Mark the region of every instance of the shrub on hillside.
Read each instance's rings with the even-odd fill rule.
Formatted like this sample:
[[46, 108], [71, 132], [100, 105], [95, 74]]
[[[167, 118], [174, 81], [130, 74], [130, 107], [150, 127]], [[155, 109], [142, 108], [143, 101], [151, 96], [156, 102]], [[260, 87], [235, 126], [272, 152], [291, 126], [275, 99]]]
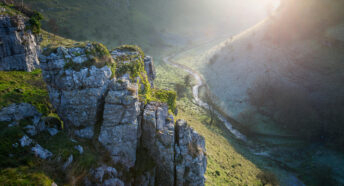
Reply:
[[257, 176], [257, 178], [261, 180], [262, 184], [265, 185], [278, 186], [279, 184], [277, 177], [272, 173], [264, 171], [264, 172], [259, 173]]
[[35, 10], [33, 14], [30, 18], [28, 22], [29, 26], [28, 24], [27, 29], [31, 30], [33, 34], [39, 34], [41, 31], [41, 20], [43, 20], [43, 15], [36, 11]]

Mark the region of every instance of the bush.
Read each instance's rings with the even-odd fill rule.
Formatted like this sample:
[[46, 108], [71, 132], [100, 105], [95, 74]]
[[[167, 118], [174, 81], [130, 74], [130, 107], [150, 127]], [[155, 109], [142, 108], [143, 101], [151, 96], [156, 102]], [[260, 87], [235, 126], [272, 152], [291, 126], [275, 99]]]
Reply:
[[39, 34], [41, 31], [41, 20], [43, 20], [43, 15], [36, 11], [35, 10], [33, 14], [30, 18], [28, 22], [29, 26], [28, 24], [27, 29], [31, 30], [33, 34]]
[[278, 180], [274, 174], [269, 172], [262, 172], [258, 174], [257, 177], [259, 179], [260, 179], [263, 185], [268, 185], [277, 186], [279, 185], [279, 181]]
[[174, 113], [176, 112], [176, 99], [177, 95], [175, 91], [168, 90], [154, 89], [152, 91], [152, 97], [153, 97], [152, 101], [158, 101], [163, 103], [167, 103], [170, 110]]

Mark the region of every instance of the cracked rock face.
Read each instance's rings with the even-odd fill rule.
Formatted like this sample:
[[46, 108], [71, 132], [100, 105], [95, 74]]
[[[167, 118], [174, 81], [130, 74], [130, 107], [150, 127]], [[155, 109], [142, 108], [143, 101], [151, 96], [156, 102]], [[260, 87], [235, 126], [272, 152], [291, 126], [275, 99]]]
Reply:
[[38, 52], [39, 54], [39, 46], [36, 42], [35, 36], [29, 31], [25, 31], [25, 19], [21, 16], [12, 16], [0, 15], [0, 70], [7, 71], [17, 70], [22, 71], [31, 71], [39, 67]]
[[173, 117], [168, 115], [168, 108], [166, 104], [156, 103], [151, 103], [145, 106], [143, 113], [143, 120], [141, 128], [142, 132], [141, 141], [142, 148], [147, 149], [149, 155], [154, 161], [156, 165], [156, 182], [160, 184], [167, 185], [173, 185], [174, 181], [174, 155], [175, 133], [175, 129], [174, 124]]
[[103, 114], [103, 122], [100, 131], [98, 140], [102, 144], [107, 148], [110, 153], [112, 158], [115, 163], [120, 163], [127, 168], [133, 167], [135, 163], [136, 157], [137, 140], [138, 127], [139, 123], [138, 121], [138, 117], [140, 113], [140, 103], [137, 96], [137, 89], [138, 89], [136, 84], [132, 84], [127, 80], [120, 80], [122, 81], [113, 82], [110, 86], [108, 93], [105, 99], [104, 109]]
[[47, 83], [50, 99], [57, 112], [66, 124], [67, 128], [73, 131], [76, 136], [83, 138], [92, 138], [94, 134], [94, 126], [97, 122], [98, 118], [99, 108], [102, 100], [107, 90], [111, 77], [112, 73], [109, 67], [107, 66], [100, 68], [91, 65], [89, 68], [83, 68], [78, 71], [71, 69], [64, 69], [69, 58], [75, 63], [79, 63], [78, 59], [81, 57], [86, 57], [86, 51], [82, 48], [74, 48], [68, 49], [61, 47], [58, 48], [56, 53], [53, 53], [46, 57], [42, 56], [41, 59], [41, 66], [44, 79]]
[[191, 128], [187, 126], [186, 122], [182, 120], [178, 120], [176, 123], [176, 142], [175, 146], [176, 180], [176, 185], [204, 185], [204, 174], [206, 170], [207, 161], [206, 157], [205, 144], [204, 138]]
[[155, 165], [154, 170], [150, 170], [145, 173], [147, 176], [139, 177], [142, 185], [147, 185], [144, 183], [150, 183], [150, 177], [153, 171], [155, 184], [162, 185], [204, 185], [204, 175], [207, 163], [206, 156], [205, 143], [204, 138], [191, 128], [187, 124], [184, 120], [178, 120], [174, 125], [173, 116], [168, 114], [168, 108], [166, 104], [156, 103], [152, 102], [146, 106], [143, 112], [143, 120], [141, 128], [142, 132], [140, 148], [144, 148], [150, 158], [153, 160]]

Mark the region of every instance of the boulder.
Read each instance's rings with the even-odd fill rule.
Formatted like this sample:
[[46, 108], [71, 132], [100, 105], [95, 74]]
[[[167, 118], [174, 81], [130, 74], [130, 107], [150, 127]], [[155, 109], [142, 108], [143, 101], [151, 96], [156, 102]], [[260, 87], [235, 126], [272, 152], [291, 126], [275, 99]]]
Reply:
[[38, 157], [45, 160], [46, 159], [50, 158], [50, 156], [51, 158], [53, 154], [49, 151], [46, 149], [45, 149], [38, 144], [35, 145], [35, 146], [31, 148], [31, 151]]
[[90, 175], [92, 176], [92, 180], [93, 180], [98, 183], [102, 183], [104, 180], [104, 178], [111, 179], [111, 178], [115, 178], [117, 175], [117, 170], [115, 168], [108, 166], [104, 165], [90, 171]]
[[33, 142], [32, 138], [31, 140], [27, 135], [25, 135], [19, 140], [21, 147], [30, 146]]
[[0, 70], [7, 71], [17, 70], [22, 71], [31, 71], [39, 67], [39, 63], [38, 56], [40, 49], [35, 37], [31, 32], [25, 28], [25, 18], [20, 15], [14, 16], [0, 15]]
[[47, 128], [48, 133], [52, 136], [54, 136], [59, 132], [58, 129], [54, 128]]
[[80, 145], [76, 145], [78, 146], [74, 146], [75, 149], [79, 151], [80, 154], [83, 154], [84, 150], [82, 146]]
[[97, 168], [93, 169], [90, 170], [88, 177], [85, 178], [85, 182], [84, 185], [88, 186], [95, 185], [99, 186], [103, 185], [108, 186], [124, 186], [124, 182], [117, 178], [118, 174], [116, 169], [112, 167], [105, 165], [104, 165]]
[[[19, 121], [26, 118], [31, 117], [34, 118], [34, 120], [37, 120], [37, 118], [35, 118], [33, 117], [38, 117], [38, 119], [38, 121], [41, 115], [33, 105], [26, 103], [20, 103], [18, 104], [12, 104], [0, 110], [0, 121], [10, 122], [15, 121]], [[38, 124], [38, 122], [33, 122], [36, 123]]]
[[19, 103], [17, 104], [12, 104], [0, 110], [0, 121], [6, 122], [10, 122], [12, 123], [7, 126], [11, 127], [20, 125], [19, 124], [20, 120], [27, 119], [31, 119], [31, 124], [24, 127], [24, 131], [31, 136], [34, 136], [43, 131], [46, 129], [44, 120], [41, 119], [42, 114], [38, 112], [36, 108], [32, 105], [27, 103]]
[[73, 155], [70, 155], [67, 160], [63, 165], [63, 169], [65, 170], [66, 168], [70, 166], [73, 161]]

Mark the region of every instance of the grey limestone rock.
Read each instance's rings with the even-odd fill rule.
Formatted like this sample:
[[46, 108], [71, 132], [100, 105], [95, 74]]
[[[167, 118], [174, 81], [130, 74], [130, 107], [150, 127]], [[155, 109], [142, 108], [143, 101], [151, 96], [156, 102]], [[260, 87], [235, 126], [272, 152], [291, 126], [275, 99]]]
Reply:
[[80, 154], [83, 154], [84, 150], [82, 146], [80, 145], [76, 145], [78, 146], [74, 146], [75, 149], [79, 151]]
[[[52, 53], [48, 56], [41, 56], [41, 65], [44, 79], [47, 83], [50, 99], [53, 105], [56, 109], [59, 115], [64, 122], [66, 127], [71, 130], [75, 130], [75, 134], [79, 137], [84, 138], [92, 138], [94, 134], [93, 130], [94, 126], [99, 118], [98, 114], [104, 97], [107, 91], [109, 82], [110, 82], [112, 73], [109, 67], [106, 65], [100, 68], [93, 66], [81, 68], [79, 71], [68, 68], [66, 70], [65, 65], [68, 63], [81, 63], [86, 60], [87, 56], [86, 55], [87, 52], [85, 48], [68, 48], [59, 47], [55, 53]], [[72, 58], [71, 62], [68, 58]]]
[[73, 155], [70, 155], [67, 160], [63, 165], [63, 169], [65, 169], [69, 167], [73, 161]]
[[31, 151], [37, 156], [42, 159], [47, 159], [51, 157], [52, 157], [53, 154], [49, 151], [46, 149], [45, 149], [38, 144], [35, 145], [35, 146], [31, 148]]
[[32, 144], [33, 142], [32, 138], [31, 140], [27, 135], [25, 135], [19, 140], [21, 147], [23, 147], [28, 146]]
[[156, 77], [156, 73], [154, 64], [153, 59], [151, 56], [146, 56], [144, 59], [144, 67], [148, 77], [148, 79], [151, 85], [151, 87], [154, 87], [154, 81]]
[[195, 131], [192, 128], [188, 127], [186, 122], [182, 120], [178, 120], [176, 123], [176, 141], [175, 148], [176, 154], [175, 152], [176, 166], [176, 185], [193, 185], [197, 186], [200, 185], [204, 185], [204, 174], [206, 170], [207, 161], [206, 156], [205, 142], [203, 137], [201, 136]]
[[47, 128], [48, 133], [52, 136], [54, 136], [59, 132], [58, 129], [54, 128]]
[[141, 142], [142, 148], [147, 149], [149, 155], [154, 161], [156, 165], [156, 183], [164, 185], [174, 185], [174, 155], [175, 131], [174, 124], [173, 120], [168, 119], [168, 105], [156, 102], [152, 102], [146, 105], [143, 114], [143, 120], [141, 128], [142, 132]]
[[100, 131], [98, 140], [102, 144], [107, 148], [110, 153], [112, 158], [115, 163], [120, 163], [127, 168], [133, 167], [135, 163], [136, 157], [136, 152], [138, 140], [138, 117], [140, 113], [140, 102], [138, 101], [137, 84], [132, 84], [127, 80], [121, 80], [119, 81], [112, 81], [111, 85], [105, 100], [103, 116], [103, 122]]
[[31, 119], [32, 123], [31, 124], [24, 127], [24, 131], [31, 136], [34, 136], [40, 132], [44, 131], [46, 129], [45, 124], [45, 122], [41, 119], [42, 114], [38, 112], [36, 108], [32, 105], [27, 103], [21, 103], [17, 104], [12, 104], [0, 110], [0, 121], [9, 122], [13, 122], [7, 126], [11, 127], [14, 126], [18, 126], [20, 120], [27, 119]]
[[9, 71], [14, 70], [27, 71], [31, 71], [39, 67], [39, 62], [38, 57], [40, 49], [35, 37], [30, 31], [25, 29], [25, 17], [18, 15], [16, 16], [0, 15], [0, 70]]
[[[35, 107], [30, 104], [26, 103], [20, 103], [18, 104], [12, 104], [0, 110], [0, 121], [4, 121], [8, 122], [15, 121], [19, 121], [26, 118], [31, 117], [39, 117], [40, 119], [41, 114], [39, 113]], [[33, 119], [37, 120], [36, 118]]]

